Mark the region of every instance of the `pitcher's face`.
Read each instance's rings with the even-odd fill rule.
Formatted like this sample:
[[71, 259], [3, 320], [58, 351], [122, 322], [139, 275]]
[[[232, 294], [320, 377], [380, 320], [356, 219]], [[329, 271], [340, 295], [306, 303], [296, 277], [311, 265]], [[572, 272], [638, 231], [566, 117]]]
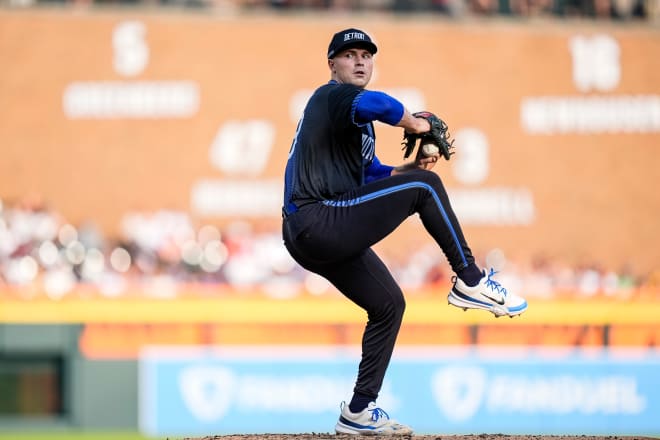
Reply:
[[332, 59], [328, 59], [328, 64], [331, 71], [331, 77], [338, 82], [344, 84], [351, 84], [363, 88], [368, 84], [371, 78], [373, 70], [373, 56], [368, 50], [359, 48], [349, 48], [339, 53]]

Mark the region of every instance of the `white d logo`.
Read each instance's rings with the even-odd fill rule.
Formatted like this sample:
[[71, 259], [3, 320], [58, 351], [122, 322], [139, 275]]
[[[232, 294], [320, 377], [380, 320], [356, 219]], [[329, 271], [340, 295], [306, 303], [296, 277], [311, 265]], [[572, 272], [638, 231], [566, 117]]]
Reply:
[[187, 407], [196, 418], [205, 422], [213, 422], [222, 418], [230, 407], [236, 384], [236, 377], [229, 369], [218, 367], [193, 366], [184, 369], [179, 376], [179, 387], [184, 401]]
[[437, 405], [445, 417], [450, 420], [458, 422], [467, 420], [474, 416], [478, 410], [483, 400], [486, 381], [486, 374], [482, 368], [476, 367], [467, 367], [449, 366], [437, 370], [433, 375], [431, 381], [432, 392]]

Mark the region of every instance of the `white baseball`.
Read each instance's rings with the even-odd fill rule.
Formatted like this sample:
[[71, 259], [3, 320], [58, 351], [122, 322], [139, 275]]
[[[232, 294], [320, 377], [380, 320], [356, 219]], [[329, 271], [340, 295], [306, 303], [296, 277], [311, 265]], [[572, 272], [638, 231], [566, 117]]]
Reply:
[[439, 154], [439, 148], [436, 144], [432, 143], [426, 143], [422, 145], [421, 146], [422, 152], [424, 156], [433, 156]]

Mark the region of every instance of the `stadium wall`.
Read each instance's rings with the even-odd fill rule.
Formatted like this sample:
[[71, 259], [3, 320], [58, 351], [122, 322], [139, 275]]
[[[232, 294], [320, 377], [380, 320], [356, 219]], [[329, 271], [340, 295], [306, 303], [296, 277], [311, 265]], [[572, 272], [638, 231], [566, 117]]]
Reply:
[[[277, 230], [280, 216], [282, 172], [296, 123], [307, 96], [329, 77], [325, 57], [328, 38], [338, 27], [359, 24], [373, 35], [380, 47], [372, 87], [393, 93], [412, 110], [430, 109], [440, 114], [449, 124], [459, 152], [451, 162], [437, 166], [476, 253], [499, 247], [508, 256], [525, 262], [537, 257], [563, 260], [570, 264], [598, 263], [611, 270], [626, 268], [645, 275], [657, 268], [660, 252], [656, 237], [660, 195], [644, 177], [655, 175], [660, 163], [656, 148], [660, 139], [660, 66], [658, 29], [648, 26], [542, 21], [531, 26], [517, 21], [451, 21], [433, 17], [331, 16], [214, 16], [123, 11], [1, 11], [3, 73], [0, 78], [2, 158], [0, 165], [0, 197], [8, 202], [35, 195], [75, 224], [93, 223], [111, 236], [121, 235], [121, 220], [124, 213], [168, 208], [190, 212], [198, 222], [222, 223], [239, 217]], [[394, 254], [418, 247], [423, 235], [419, 222], [409, 222], [382, 245]], [[399, 163], [401, 131], [378, 125], [379, 154], [385, 163]]]
[[[328, 300], [161, 301], [141, 304], [123, 300], [50, 306], [50, 318], [42, 311], [20, 323], [7, 323], [18, 309], [11, 307], [0, 315], [0, 374], [4, 414], [0, 421], [2, 431], [136, 430], [152, 436], [167, 436], [267, 432], [325, 432], [338, 404], [352, 388], [364, 317], [341, 298]], [[492, 431], [512, 433], [657, 435], [660, 431], [655, 414], [660, 405], [657, 376], [660, 331], [657, 302], [640, 304], [591, 301], [587, 304], [534, 301], [528, 315], [516, 320], [495, 320], [486, 313], [464, 313], [436, 300], [410, 300], [398, 343], [397, 351], [383, 396], [384, 402], [399, 404], [422, 397], [432, 416], [417, 420], [418, 414], [408, 414], [423, 433]], [[465, 396], [456, 372], [466, 368], [479, 380]], [[504, 407], [488, 396], [494, 391], [503, 400], [502, 387], [515, 389], [513, 407]], [[453, 419], [451, 407], [465, 405], [460, 419]], [[309, 397], [321, 399], [318, 408], [307, 404]], [[208, 309], [222, 310], [215, 319], [209, 317]], [[557, 387], [562, 394], [555, 399], [548, 390]], [[436, 391], [449, 387], [445, 398]], [[42, 304], [29, 305], [38, 311]], [[240, 400], [247, 395], [254, 401]], [[59, 320], [68, 324], [48, 323]]]
[[[0, 16], [0, 97], [0, 197], [7, 202], [36, 194], [77, 225], [91, 220], [111, 236], [121, 235], [121, 217], [127, 212], [169, 208], [192, 212], [198, 222], [221, 223], [242, 218], [271, 229], [279, 226], [282, 169], [304, 98], [328, 77], [324, 57], [327, 39], [338, 27], [356, 25], [352, 17], [220, 17], [121, 11], [1, 11]], [[440, 170], [477, 252], [499, 247], [512, 258], [527, 262], [540, 255], [578, 265], [593, 259], [614, 270], [633, 264], [631, 269], [644, 275], [656, 269], [660, 254], [656, 233], [660, 196], [649, 176], [657, 175], [660, 122], [660, 58], [660, 36], [655, 28], [581, 23], [454, 22], [425, 18], [360, 17], [360, 26], [374, 35], [380, 48], [373, 85], [402, 99], [411, 110], [432, 109], [448, 120], [461, 154]], [[253, 373], [254, 364], [235, 371], [239, 356], [226, 363], [203, 349], [237, 347], [263, 355], [256, 364], [275, 360], [263, 354], [263, 347], [320, 346], [323, 351], [356, 345], [364, 318], [343, 299], [271, 300], [223, 290], [223, 298], [151, 299], [143, 297], [92, 299], [76, 292], [61, 300], [14, 298], [11, 289], [3, 289], [0, 310], [2, 372], [11, 379], [17, 371], [34, 375], [26, 383], [52, 387], [51, 397], [31, 402], [35, 385], [20, 385], [35, 416], [2, 417], [1, 428], [8, 429], [141, 428], [147, 433], [169, 434], [200, 428], [223, 431], [218, 414], [205, 426], [193, 412], [185, 413], [185, 426], [162, 425], [177, 418], [141, 399], [169, 396], [182, 406], [185, 398], [173, 381], [147, 382], [141, 370], [177, 375], [196, 362], [213, 369]], [[605, 426], [618, 433], [657, 434], [658, 384], [647, 368], [658, 368], [654, 351], [660, 342], [658, 300], [594, 299], [530, 301], [530, 312], [519, 320], [493, 323], [492, 317], [449, 310], [437, 293], [410, 301], [401, 339], [403, 346], [491, 348], [561, 348], [582, 366], [564, 372], [572, 378], [588, 376], [581, 368], [597, 372], [598, 380], [578, 382], [590, 390], [614, 390], [631, 398], [600, 409], [593, 426], [603, 426], [608, 411], [617, 411], [623, 423]], [[411, 221], [383, 245], [392, 255], [409, 252], [422, 242], [421, 225]], [[629, 363], [610, 375], [610, 358], [591, 365], [577, 352], [609, 348], [622, 349]], [[400, 131], [378, 126], [379, 148], [385, 162], [400, 161]], [[555, 378], [555, 364], [533, 357], [541, 351], [520, 355], [530, 362], [519, 373]], [[443, 361], [428, 355], [412, 359], [428, 380]], [[485, 410], [469, 415], [484, 421], [480, 428], [492, 431], [503, 414]], [[580, 424], [580, 409], [572, 408], [573, 433], [593, 431]], [[467, 358], [459, 361], [478, 368], [492, 367], [492, 359]], [[182, 350], [176, 366], [166, 364], [172, 345]], [[548, 404], [534, 416], [556, 415], [559, 410]], [[154, 415], [138, 421], [140, 411]], [[242, 161], [249, 154], [250, 168]]]

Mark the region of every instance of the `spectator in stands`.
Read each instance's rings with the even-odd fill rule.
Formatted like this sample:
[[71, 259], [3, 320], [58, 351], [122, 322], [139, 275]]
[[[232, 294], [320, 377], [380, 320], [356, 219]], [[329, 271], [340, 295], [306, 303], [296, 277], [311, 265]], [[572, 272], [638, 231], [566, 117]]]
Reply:
[[655, 23], [660, 23], [660, 0], [644, 0], [644, 9], [645, 17], [647, 17], [650, 22]]
[[485, 15], [487, 16], [496, 14], [499, 10], [499, 0], [467, 0], [468, 6], [468, 10], [472, 13], [478, 15]]
[[648, 11], [646, 9], [655, 4], [656, 8], [659, 1], [657, 0], [612, 0], [611, 11], [613, 18], [625, 20], [637, 17], [641, 17], [646, 15]]
[[553, 12], [554, 0], [510, 0], [510, 7], [513, 14], [524, 17], [533, 17], [550, 14]]
[[566, 17], [582, 17], [586, 18], [591, 17], [602, 19], [609, 19], [611, 16], [611, 0], [563, 0], [560, 4], [560, 14]]

